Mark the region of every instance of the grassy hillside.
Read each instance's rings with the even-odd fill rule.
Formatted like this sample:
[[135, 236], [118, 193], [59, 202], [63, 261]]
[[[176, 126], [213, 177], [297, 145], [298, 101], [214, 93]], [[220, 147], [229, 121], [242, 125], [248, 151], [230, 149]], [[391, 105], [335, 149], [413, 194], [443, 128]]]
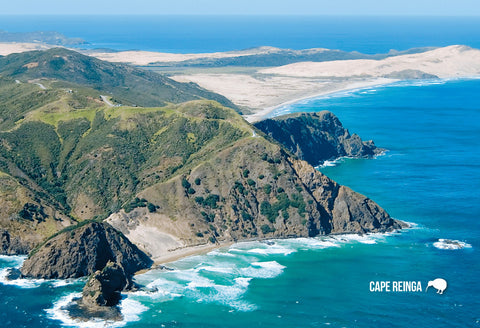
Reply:
[[[305, 162], [294, 159], [283, 146], [267, 140], [235, 111], [213, 100], [200, 99], [174, 104], [169, 95], [174, 95], [173, 86], [166, 78], [163, 87], [167, 98], [161, 107], [110, 106], [100, 98], [106, 86], [126, 90], [131, 99], [142, 96], [143, 81], [130, 82], [138, 72], [129, 67], [117, 66], [111, 71], [104, 71], [110, 66], [58, 49], [53, 52], [34, 52], [1, 58], [2, 75], [0, 79], [0, 212], [0, 229], [7, 229], [11, 238], [20, 238], [32, 247], [64, 227], [89, 220], [115, 219], [116, 227], [128, 235], [139, 226], [159, 231], [159, 241], [169, 236], [183, 246], [264, 237], [312, 236], [325, 233], [383, 231], [400, 227], [388, 214], [367, 198], [339, 185], [322, 175]], [[44, 77], [55, 74], [55, 80], [41, 80], [42, 87], [26, 79]], [[121, 78], [131, 84], [131, 88], [124, 88]], [[181, 93], [177, 94], [195, 98], [199, 94]], [[73, 60], [79, 58], [86, 61], [75, 66]], [[152, 254], [159, 248], [144, 248]], [[109, 76], [118, 80], [108, 81]]]
[[206, 90], [193, 83], [179, 83], [159, 74], [125, 65], [106, 62], [63, 48], [55, 48], [45, 51], [35, 51], [13, 54], [0, 58], [0, 74], [5, 77], [15, 78], [24, 82], [35, 79], [46, 79], [63, 81], [65, 87], [69, 84], [87, 86], [110, 95], [115, 95], [115, 100], [119, 103], [146, 107], [163, 106], [169, 103], [179, 103], [192, 100], [207, 99], [215, 100], [224, 105], [235, 108], [231, 102], [224, 97]]

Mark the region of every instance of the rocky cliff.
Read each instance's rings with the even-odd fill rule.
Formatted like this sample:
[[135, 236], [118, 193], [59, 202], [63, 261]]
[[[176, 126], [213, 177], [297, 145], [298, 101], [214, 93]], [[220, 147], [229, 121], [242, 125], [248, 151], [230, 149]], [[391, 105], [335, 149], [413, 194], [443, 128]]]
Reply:
[[385, 149], [377, 148], [372, 141], [362, 141], [360, 137], [356, 134], [350, 134], [348, 130], [343, 127], [339, 119], [333, 113], [326, 111], [316, 113], [295, 113], [261, 121], [253, 124], [259, 129], [272, 138], [283, 145], [291, 152], [300, 158], [307, 161], [312, 165], [318, 165], [327, 160], [331, 160], [342, 156], [357, 157], [370, 157], [383, 151]]
[[8, 231], [4, 229], [0, 229], [0, 255], [19, 255], [28, 254], [28, 253], [32, 247], [32, 245], [21, 239], [17, 237], [12, 237]]
[[75, 229], [63, 232], [49, 240], [30, 255], [21, 268], [22, 276], [28, 277], [52, 279], [63, 278], [75, 278], [90, 275], [98, 270], [102, 270], [109, 261], [119, 264], [127, 275], [133, 275], [136, 271], [147, 268], [152, 264], [151, 260], [125, 237], [109, 225], [105, 223], [91, 222]]
[[156, 259], [161, 258], [168, 250], [208, 243], [228, 242], [259, 238], [308, 237], [333, 233], [358, 233], [391, 231], [402, 227], [402, 223], [393, 219], [372, 200], [336, 183], [316, 170], [306, 162], [292, 158], [279, 145], [275, 145], [262, 138], [249, 137], [217, 153], [212, 159], [194, 168], [187, 174], [143, 190], [138, 196], [156, 205], [155, 213], [143, 208], [138, 208], [128, 213], [124, 212], [113, 214], [107, 221]]

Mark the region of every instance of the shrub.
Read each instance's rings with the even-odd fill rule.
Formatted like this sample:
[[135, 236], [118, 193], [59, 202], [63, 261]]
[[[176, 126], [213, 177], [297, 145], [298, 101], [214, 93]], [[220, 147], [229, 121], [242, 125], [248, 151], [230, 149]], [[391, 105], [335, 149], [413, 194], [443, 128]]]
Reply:
[[190, 186], [187, 191], [189, 195], [190, 194], [195, 194], [196, 191], [192, 188]]
[[214, 209], [218, 208], [217, 201], [218, 203], [220, 199], [219, 195], [213, 194], [211, 194], [207, 196], [204, 201], [204, 205], [209, 207], [213, 209]]
[[255, 186], [256, 184], [256, 182], [254, 180], [250, 179], [248, 179], [247, 182], [248, 185], [251, 186]]
[[268, 196], [271, 192], [272, 186], [270, 184], [266, 184], [263, 188], [264, 191]]
[[191, 187], [191, 185], [186, 178], [182, 178], [182, 184], [183, 188], [187, 189]]
[[156, 206], [154, 204], [150, 203], [148, 203], [147, 206], [148, 211], [151, 213], [156, 212]]
[[270, 225], [265, 224], [261, 226], [261, 230], [264, 235], [269, 233], [271, 232], [275, 232], [275, 228], [268, 226]]
[[250, 171], [248, 169], [244, 169], [242, 175], [243, 173], [243, 177], [245, 178], [248, 178]]
[[248, 213], [244, 211], [242, 211], [242, 218], [247, 221], [252, 221], [253, 219], [253, 217]]
[[194, 182], [196, 185], [200, 185], [201, 183], [201, 179], [200, 178], [196, 178]]
[[261, 180], [264, 179], [265, 176], [262, 174], [260, 174], [258, 178]]

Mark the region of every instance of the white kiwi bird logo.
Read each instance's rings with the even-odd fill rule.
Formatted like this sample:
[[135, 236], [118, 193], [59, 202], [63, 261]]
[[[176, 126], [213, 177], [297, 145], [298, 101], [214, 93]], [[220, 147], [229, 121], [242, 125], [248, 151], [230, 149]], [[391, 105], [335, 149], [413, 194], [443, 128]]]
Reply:
[[437, 278], [432, 281], [430, 281], [429, 280], [428, 285], [425, 291], [427, 291], [430, 286], [433, 286], [436, 290], [437, 288], [437, 294], [443, 294], [447, 287], [447, 282], [445, 279], [439, 278]]

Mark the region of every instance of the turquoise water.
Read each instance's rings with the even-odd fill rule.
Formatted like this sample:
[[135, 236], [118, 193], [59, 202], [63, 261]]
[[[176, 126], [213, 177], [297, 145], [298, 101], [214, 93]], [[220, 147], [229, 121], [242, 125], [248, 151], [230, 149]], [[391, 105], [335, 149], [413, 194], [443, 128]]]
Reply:
[[[169, 265], [176, 270], [170, 272], [152, 271], [137, 277], [138, 281], [147, 286], [148, 291], [126, 294], [121, 306], [126, 320], [108, 326], [145, 327], [440, 327], [480, 327], [478, 272], [480, 268], [480, 100], [480, 80], [451, 80], [453, 81], [403, 82], [387, 86], [357, 90], [303, 102], [280, 109], [278, 113], [327, 109], [335, 113], [347, 127], [365, 139], [374, 139], [377, 145], [389, 149], [386, 154], [375, 159], [344, 159], [319, 169], [334, 179], [374, 199], [395, 218], [415, 223], [412, 229], [397, 234], [285, 240], [276, 241], [274, 245], [259, 243], [245, 243], [175, 262]], [[87, 327], [104, 327], [104, 322], [75, 323], [62, 312], [61, 306], [81, 290], [82, 281], [62, 282], [27, 281], [26, 286], [0, 284], [0, 321], [4, 327], [58, 327], [64, 324]], [[422, 292], [370, 292], [369, 281], [422, 281]], [[431, 288], [425, 293], [426, 282], [441, 277], [449, 282], [444, 295], [439, 295]], [[465, 243], [466, 248], [455, 250], [438, 249], [435, 243], [443, 237]], [[22, 258], [0, 257], [0, 267], [19, 266]]]

